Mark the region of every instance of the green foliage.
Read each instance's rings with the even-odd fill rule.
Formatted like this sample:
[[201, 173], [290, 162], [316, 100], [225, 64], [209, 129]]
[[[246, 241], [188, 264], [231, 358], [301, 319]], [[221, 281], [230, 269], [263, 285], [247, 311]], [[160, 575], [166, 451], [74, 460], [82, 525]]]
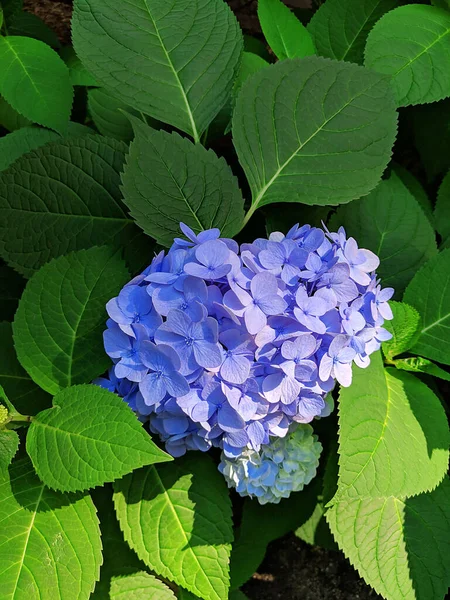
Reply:
[[124, 200], [139, 226], [161, 244], [170, 245], [179, 231], [179, 222], [184, 222], [197, 232], [213, 227], [220, 228], [223, 236], [228, 237], [233, 235], [241, 228], [244, 217], [242, 196], [237, 181], [225, 161], [213, 152], [193, 143], [174, 132], [170, 134], [162, 130], [156, 131], [136, 119], [132, 119], [136, 137], [131, 145], [122, 179], [123, 183]]
[[308, 26], [308, 30], [311, 34], [319, 55], [329, 58], [362, 64], [364, 59], [364, 50], [367, 37], [372, 28], [382, 15], [398, 5], [399, 0], [326, 0], [315, 13]]
[[429, 360], [421, 357], [411, 357], [409, 358], [394, 360], [394, 364], [397, 369], [421, 373], [433, 376], [450, 382], [450, 373], [439, 367]]
[[13, 163], [18, 158], [30, 151], [38, 148], [49, 142], [60, 139], [60, 136], [55, 132], [47, 129], [35, 127], [24, 127], [0, 138], [0, 171], [4, 170]]
[[393, 335], [392, 339], [382, 343], [383, 352], [388, 360], [392, 360], [395, 357], [409, 350], [412, 346], [417, 335], [420, 325], [420, 315], [413, 307], [405, 303], [391, 301], [390, 306], [394, 316], [393, 320], [385, 322], [384, 327]]
[[193, 453], [170, 464], [148, 467], [135, 472], [116, 483], [114, 500], [117, 514], [125, 539], [152, 571], [182, 586], [205, 600], [226, 600], [228, 596], [229, 580], [229, 559], [232, 539], [231, 504], [224, 481], [213, 462], [206, 456]]
[[11, 412], [14, 408], [9, 401], [3, 389], [0, 384], [0, 477], [5, 477], [5, 470], [9, 465], [19, 449], [19, 439], [18, 434], [14, 431], [6, 428], [7, 423]]
[[439, 189], [434, 213], [437, 230], [441, 236], [443, 246], [449, 246], [450, 242], [450, 172], [448, 172], [443, 181]]
[[50, 488], [67, 492], [80, 491], [113, 481], [139, 467], [157, 462], [172, 460], [170, 456], [161, 451], [152, 441], [129, 407], [115, 394], [94, 385], [82, 385], [68, 388], [58, 393], [53, 400], [53, 407], [38, 414], [33, 420], [27, 436], [27, 451], [40, 478]]
[[127, 142], [133, 140], [133, 129], [129, 119], [127, 113], [136, 114], [138, 113], [113, 96], [107, 90], [100, 88], [96, 88], [88, 91], [88, 107], [90, 115], [96, 127], [103, 135]]
[[437, 8], [423, 5], [410, 5], [400, 7], [383, 16], [375, 25], [368, 37], [365, 53], [365, 63], [368, 67], [391, 77], [397, 100], [399, 106], [438, 101], [450, 95], [450, 72], [446, 66], [450, 59], [450, 14]]
[[381, 353], [372, 355], [370, 366], [365, 370], [354, 368], [352, 387], [341, 389], [339, 404], [339, 476], [337, 493], [332, 502], [339, 502], [345, 499], [402, 497], [415, 495], [434, 489], [442, 480], [448, 468], [450, 435], [444, 411], [439, 400], [427, 386], [409, 373], [383, 369]]
[[51, 258], [76, 250], [106, 243], [118, 247], [130, 244], [139, 232], [124, 210], [119, 189], [119, 175], [123, 165], [125, 146], [119, 142], [98, 136], [86, 136], [82, 138], [49, 144], [22, 157], [6, 171], [0, 175], [0, 209], [2, 213], [0, 224], [0, 254], [8, 263], [26, 276], [30, 276]]
[[57, 36], [39, 17], [34, 14], [25, 12], [22, 12], [16, 15], [8, 27], [8, 35], [29, 37], [43, 42], [54, 49], [60, 49], [60, 43]]
[[[191, 135], [196, 142], [226, 101], [236, 72], [242, 48], [242, 35], [234, 16], [223, 0], [207, 0], [201, 4], [187, 0], [169, 0], [163, 4], [158, 0], [140, 0], [127, 6], [126, 25], [118, 15], [117, 0], [76, 0], [72, 32], [75, 50], [87, 68], [101, 84], [126, 104], [159, 120], [170, 124]], [[129, 36], [135, 36], [135, 43], [129, 44]], [[135, 65], [130, 77], [130, 65]]]
[[[299, 60], [283, 61], [255, 75], [241, 88], [233, 118], [233, 138], [240, 162], [247, 176], [252, 194], [252, 205], [246, 219], [259, 207], [272, 202], [301, 202], [305, 204], [340, 204], [368, 193], [377, 183], [389, 159], [396, 130], [396, 113], [388, 82], [376, 74], [355, 65], [330, 61], [317, 57], [309, 57]], [[358, 130], [358, 137], [353, 136], [353, 130]]]
[[2, 65], [0, 72], [0, 92], [11, 106], [32, 121], [60, 132], [66, 132], [71, 110], [73, 92], [67, 67], [54, 50], [41, 41], [19, 36], [11, 37], [0, 37], [0, 61]]
[[403, 300], [418, 310], [422, 318], [422, 326], [417, 340], [412, 349], [414, 353], [445, 364], [450, 364], [450, 340], [448, 334], [448, 329], [450, 321], [450, 248], [440, 253], [419, 270], [406, 289]]
[[450, 567], [447, 558], [450, 551], [450, 481], [447, 477], [433, 492], [406, 499], [392, 496], [387, 497], [346, 499], [336, 503], [326, 514], [331, 529], [341, 549], [364, 578], [380, 595], [391, 600], [428, 600], [444, 598], [450, 582]]
[[9, 468], [10, 477], [0, 472], [0, 507], [2, 518], [2, 526], [0, 530], [0, 543], [2, 550], [0, 557], [0, 577], [2, 584], [2, 600], [28, 600], [36, 598], [43, 600], [54, 600], [56, 589], [59, 598], [66, 600], [88, 600], [98, 577], [102, 559], [100, 533], [94, 504], [89, 496], [59, 494], [44, 486], [35, 475], [31, 463], [27, 460], [19, 460]]
[[367, 196], [346, 206], [340, 207], [330, 223], [331, 230], [336, 230], [338, 226], [344, 225], [347, 233], [359, 240], [363, 239], [365, 247], [375, 252], [380, 259], [380, 265], [377, 271], [382, 280], [384, 286], [391, 286], [395, 288], [397, 295], [401, 294], [420, 266], [437, 253], [435, 234], [428, 220], [419, 204], [397, 175], [393, 172], [388, 180], [383, 181]]
[[114, 251], [106, 247], [80, 251], [55, 259], [40, 269], [29, 281], [20, 302], [13, 324], [15, 344], [19, 360], [34, 381], [45, 390], [53, 394], [64, 388], [75, 384], [88, 382], [105, 371], [110, 362], [103, 349], [102, 335], [106, 318], [105, 303], [118, 293], [130, 276], [123, 262]]
[[307, 30], [284, 3], [280, 0], [259, 0], [258, 5], [258, 17], [265, 37], [269, 45], [278, 59], [282, 60], [288, 58], [300, 58], [315, 54], [315, 48], [311, 36]]
[[418, 202], [429, 220], [433, 228], [434, 226], [433, 205], [427, 193], [422, 185], [410, 171], [398, 165], [394, 165], [394, 171], [397, 176]]
[[131, 596], [135, 600], [176, 600], [174, 593], [164, 584], [153, 576], [144, 572], [134, 574], [122, 577], [114, 578], [111, 583], [111, 587], [110, 596], [111, 600], [130, 600]]
[[312, 514], [308, 520], [300, 527], [295, 531], [295, 535], [307, 543], [313, 546], [318, 546], [333, 550], [337, 550], [337, 545], [332, 535], [327, 521], [325, 517], [325, 508], [323, 502], [318, 501]]
[[4, 98], [0, 97], [0, 125], [9, 131], [14, 131], [22, 127], [32, 124], [31, 121], [13, 109], [12, 107]]
[[72, 86], [83, 86], [94, 87], [98, 85], [95, 79], [87, 70], [75, 52], [72, 46], [67, 46], [62, 48], [59, 54], [66, 64], [69, 70], [69, 75]]

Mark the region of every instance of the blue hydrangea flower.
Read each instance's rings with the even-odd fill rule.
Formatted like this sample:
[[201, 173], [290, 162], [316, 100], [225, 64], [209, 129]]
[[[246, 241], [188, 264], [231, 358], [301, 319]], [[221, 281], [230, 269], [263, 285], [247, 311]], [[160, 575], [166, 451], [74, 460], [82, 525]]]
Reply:
[[105, 349], [113, 362], [109, 377], [101, 378], [97, 383], [119, 394], [161, 439], [172, 456], [180, 456], [189, 450], [206, 451], [215, 446], [223, 451], [224, 470], [239, 490], [273, 500], [304, 484], [309, 475], [297, 481], [293, 466], [296, 460], [300, 474], [305, 460], [298, 447], [304, 444], [316, 448], [308, 424], [332, 411], [331, 391], [337, 381], [344, 386], [350, 385], [353, 363], [364, 369], [370, 362], [370, 357], [390, 335], [383, 327], [384, 320], [393, 317], [388, 302], [394, 291], [390, 288], [382, 288], [374, 272], [380, 261], [371, 251], [358, 248], [357, 242], [341, 229], [336, 233], [297, 224], [285, 235], [279, 232], [240, 246], [235, 241], [220, 237], [218, 228], [196, 233], [182, 223], [181, 229], [186, 238], [176, 238], [168, 252], [160, 252], [143, 272], [132, 280], [107, 306], [109, 318], [104, 336]]

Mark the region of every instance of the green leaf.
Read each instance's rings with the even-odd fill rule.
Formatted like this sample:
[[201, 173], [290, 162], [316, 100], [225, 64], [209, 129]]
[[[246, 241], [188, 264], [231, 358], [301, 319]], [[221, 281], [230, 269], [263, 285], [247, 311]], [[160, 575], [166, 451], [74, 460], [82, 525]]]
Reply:
[[174, 593], [163, 583], [154, 576], [144, 572], [122, 577], [114, 578], [111, 583], [111, 587], [110, 596], [111, 600], [176, 600]]
[[239, 588], [249, 579], [258, 568], [264, 557], [268, 544], [274, 540], [297, 528], [309, 519], [314, 509], [319, 491], [320, 479], [316, 479], [302, 491], [294, 493], [287, 499], [283, 499], [279, 504], [272, 504], [260, 505], [257, 501], [246, 498], [244, 502], [241, 523], [236, 534], [236, 540], [233, 546], [230, 565], [231, 581], [231, 589]]
[[431, 0], [431, 4], [439, 8], [450, 10], [450, 0]]
[[427, 194], [421, 183], [410, 172], [400, 165], [394, 165], [394, 171], [397, 176], [418, 202], [429, 220], [432, 227], [434, 227], [433, 204]]
[[85, 66], [105, 88], [126, 104], [159, 120], [170, 124], [193, 136], [197, 140], [225, 103], [230, 92], [237, 69], [242, 47], [242, 35], [236, 20], [228, 6], [221, 0], [206, 0], [201, 3], [190, 0], [169, 0], [161, 4], [160, 0], [139, 0], [126, 6], [126, 24], [115, 0], [76, 0], [72, 28], [74, 47]]
[[20, 298], [26, 282], [24, 278], [5, 264], [0, 264], [0, 313], [3, 320], [11, 321], [17, 308]]
[[112, 96], [110, 92], [105, 89], [99, 88], [88, 90], [88, 110], [93, 121], [98, 130], [104, 135], [128, 142], [133, 139], [133, 128], [127, 115], [123, 111], [133, 114], [137, 114], [135, 111], [121, 101]]
[[189, 139], [180, 137], [176, 132], [170, 134], [162, 130], [158, 131], [152, 129], [137, 119], [132, 119], [136, 137], [131, 145], [122, 179], [123, 185], [124, 201], [139, 226], [161, 244], [170, 246], [175, 235], [179, 234], [179, 222], [184, 222], [197, 232], [214, 227], [220, 228], [223, 237], [231, 237], [241, 229], [244, 216], [242, 196], [236, 179], [223, 158], [218, 158], [212, 150], [207, 150], [200, 145], [194, 145]]
[[17, 452], [19, 447], [19, 437], [16, 431], [4, 429], [0, 429], [0, 477], [4, 477], [5, 470], [9, 465], [13, 459]]
[[31, 121], [13, 109], [9, 103], [2, 97], [0, 97], [0, 123], [3, 127], [9, 131], [15, 131], [15, 130], [25, 126], [31, 125], [33, 123]]
[[392, 321], [385, 321], [384, 326], [393, 336], [391, 340], [382, 343], [383, 352], [387, 359], [391, 360], [396, 356], [408, 351], [414, 343], [416, 337], [420, 326], [420, 314], [411, 306], [404, 303], [391, 301], [390, 304], [394, 317]]
[[10, 323], [4, 322], [0, 322], [0, 384], [4, 389], [6, 394], [10, 398], [18, 412], [24, 414], [33, 415], [51, 405], [51, 397], [38, 386], [33, 381], [17, 360], [16, 353], [13, 342], [12, 327]]
[[100, 579], [97, 583], [90, 600], [110, 600], [109, 592], [112, 578], [116, 576], [121, 576], [136, 573], [145, 570], [145, 564], [138, 558], [136, 554], [128, 545], [125, 541], [117, 520], [112, 499], [112, 486], [108, 485], [91, 490], [91, 494], [98, 512], [100, 523], [101, 536], [103, 545], [103, 562], [100, 571]]
[[396, 497], [344, 500], [334, 505], [326, 514], [332, 531], [340, 547], [368, 584], [384, 597], [390, 600], [443, 600], [450, 582], [450, 565], [448, 558], [450, 551], [450, 482], [447, 477], [442, 484], [432, 492], [404, 500]]
[[60, 50], [60, 55], [66, 64], [69, 70], [69, 75], [72, 86], [81, 86], [94, 87], [98, 85], [95, 79], [87, 70], [75, 52], [72, 46], [66, 46]]
[[0, 138], [0, 171], [4, 170], [13, 163], [16, 159], [30, 151], [40, 147], [51, 141], [60, 140], [60, 136], [54, 131], [36, 127], [24, 127], [5, 136]]
[[53, 48], [58, 49], [61, 45], [57, 36], [53, 30], [48, 27], [44, 21], [34, 14], [26, 12], [18, 13], [8, 27], [8, 36], [23, 36], [39, 40], [44, 43]]
[[442, 239], [442, 243], [447, 246], [450, 241], [450, 170], [445, 177], [439, 189], [435, 209], [435, 218], [436, 228]]
[[450, 381], [450, 373], [439, 367], [427, 359], [420, 357], [412, 357], [393, 361], [393, 363], [397, 369], [422, 373], [448, 381]]
[[315, 54], [315, 48], [309, 32], [285, 4], [280, 0], [258, 0], [258, 16], [263, 33], [270, 47], [278, 59], [282, 60], [288, 58], [300, 58]]
[[270, 62], [272, 59], [271, 55], [265, 43], [259, 39], [246, 34], [245, 33], [243, 37], [244, 43], [244, 51], [248, 53], [252, 53], [259, 56], [268, 62]]
[[450, 165], [450, 100], [447, 99], [439, 102], [415, 107], [413, 114], [413, 124], [415, 141], [415, 145], [420, 155], [421, 161], [424, 167], [429, 181], [433, 181], [437, 176], [449, 169]]
[[403, 300], [418, 310], [422, 318], [422, 324], [417, 341], [411, 349], [414, 353], [445, 364], [450, 364], [450, 339], [448, 333], [450, 322], [450, 248], [441, 252], [430, 260], [419, 270], [406, 289]]
[[0, 38], [0, 61], [2, 65], [0, 72], [0, 92], [12, 107], [29, 119], [33, 121], [61, 132], [66, 132], [71, 111], [73, 92], [69, 79], [69, 72], [66, 66], [55, 51], [42, 42], [28, 37], [14, 36]]
[[59, 494], [45, 487], [35, 475], [31, 464], [27, 459], [15, 462], [9, 469], [11, 478], [4, 474], [0, 481], [0, 513], [2, 517], [2, 526], [0, 530], [0, 544], [2, 551], [0, 558], [0, 579], [2, 583], [2, 600], [29, 600], [37, 598], [41, 600], [53, 600], [57, 597], [66, 600], [88, 600], [99, 574], [100, 565], [102, 561], [100, 533], [95, 508], [90, 496]]
[[341, 389], [339, 403], [339, 473], [338, 490], [332, 502], [348, 499], [416, 495], [434, 488], [441, 482], [448, 468], [450, 434], [445, 413], [439, 400], [427, 386], [411, 374], [390, 369], [384, 371], [380, 352], [371, 356], [371, 364], [366, 370], [354, 368], [352, 387]]
[[2, 0], [1, 2], [2, 10], [3, 8], [4, 19], [7, 25], [22, 9], [23, 5], [23, 0]]
[[252, 193], [252, 206], [246, 218], [246, 222], [258, 207], [273, 202], [301, 202], [305, 204], [335, 205], [367, 194], [378, 182], [389, 159], [395, 135], [397, 118], [388, 81], [374, 73], [356, 65], [330, 61], [316, 56], [277, 63], [257, 73], [241, 88], [233, 118], [233, 138], [240, 162], [247, 176]]
[[376, 272], [384, 286], [393, 286], [399, 296], [420, 266], [437, 253], [435, 233], [421, 207], [396, 174], [392, 172], [389, 179], [381, 181], [371, 194], [356, 201], [347, 206], [340, 207], [328, 226], [335, 231], [339, 225], [344, 225], [348, 235], [352, 236], [367, 248], [375, 252], [380, 259], [380, 265]]
[[364, 59], [364, 49], [367, 37], [373, 26], [383, 14], [397, 6], [400, 0], [326, 0], [314, 14], [308, 26], [308, 30], [312, 36], [314, 42], [317, 49], [317, 53], [324, 57], [362, 64]]
[[108, 246], [75, 252], [58, 258], [43, 266], [28, 282], [20, 302], [13, 325], [15, 345], [19, 361], [36, 383], [51, 394], [55, 394], [61, 389], [75, 384], [88, 382], [106, 370], [111, 361], [104, 351], [102, 335], [107, 317], [105, 303], [117, 294], [129, 278], [129, 274], [122, 260]]
[[447, 65], [450, 60], [450, 14], [438, 8], [422, 5], [409, 5], [400, 7], [383, 16], [376, 24], [368, 36], [365, 52], [365, 65], [378, 72], [391, 76], [393, 87], [399, 106], [435, 102], [450, 95], [450, 72]]
[[125, 539], [152, 571], [184, 587], [205, 600], [224, 600], [228, 599], [229, 577], [229, 560], [232, 538], [231, 504], [225, 482], [208, 456], [192, 453], [168, 465], [151, 466], [132, 473], [116, 483], [114, 500], [117, 514]]
[[129, 245], [139, 232], [133, 222], [127, 215], [121, 200], [119, 185], [126, 147], [122, 143], [97, 136], [85, 136], [81, 138], [48, 144], [20, 158], [6, 171], [0, 174], [0, 253], [9, 264], [26, 276], [30, 276], [51, 258], [76, 250], [106, 243], [116, 248]]
[[255, 54], [248, 52], [243, 52], [239, 70], [233, 88], [233, 93], [236, 97], [240, 89], [246, 80], [253, 75], [269, 65], [269, 64], [266, 60]]
[[337, 546], [332, 535], [328, 524], [325, 517], [325, 510], [323, 502], [318, 501], [314, 510], [310, 518], [300, 527], [295, 531], [295, 535], [307, 543], [313, 546], [317, 546], [328, 549], [336, 550]]
[[27, 451], [40, 478], [48, 487], [63, 491], [82, 491], [117, 479], [137, 468], [157, 462], [165, 462], [173, 459], [155, 445], [134, 413], [120, 397], [98, 386], [92, 385], [80, 385], [63, 390], [55, 396], [52, 408], [38, 414], [32, 421], [27, 436]]

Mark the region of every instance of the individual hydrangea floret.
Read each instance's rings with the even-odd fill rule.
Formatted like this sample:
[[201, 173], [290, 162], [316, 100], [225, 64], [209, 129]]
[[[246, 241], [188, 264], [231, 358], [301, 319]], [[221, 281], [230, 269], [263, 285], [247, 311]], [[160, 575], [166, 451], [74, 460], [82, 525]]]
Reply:
[[293, 492], [301, 491], [316, 475], [320, 455], [322, 450], [322, 446], [313, 433], [312, 427], [308, 425], [294, 426], [294, 430], [285, 437], [274, 440], [268, 445], [262, 445], [260, 452], [246, 449], [240, 456], [232, 459], [228, 458], [223, 454], [219, 466], [219, 470], [224, 476], [229, 487], [234, 487], [241, 496], [248, 496], [257, 498], [260, 504], [273, 503], [279, 503], [282, 498], [287, 498]]
[[278, 438], [283, 438], [296, 426], [330, 414], [330, 403], [326, 397], [337, 381], [344, 386], [350, 385], [353, 363], [363, 368], [368, 366], [370, 357], [390, 335], [383, 327], [384, 320], [393, 318], [388, 302], [394, 291], [390, 288], [382, 289], [375, 272], [380, 260], [371, 251], [358, 248], [357, 242], [341, 229], [336, 234], [306, 225], [293, 227], [286, 235], [279, 232], [240, 246], [235, 241], [221, 237], [218, 228], [196, 234], [183, 223], [181, 229], [186, 239], [177, 237], [168, 252], [160, 252], [145, 271], [133, 279], [107, 305], [108, 318], [104, 339], [105, 349], [113, 363], [109, 377], [97, 382], [119, 394], [162, 440], [172, 456], [180, 456], [188, 450], [206, 451], [213, 447], [221, 448], [226, 459], [256, 457]]

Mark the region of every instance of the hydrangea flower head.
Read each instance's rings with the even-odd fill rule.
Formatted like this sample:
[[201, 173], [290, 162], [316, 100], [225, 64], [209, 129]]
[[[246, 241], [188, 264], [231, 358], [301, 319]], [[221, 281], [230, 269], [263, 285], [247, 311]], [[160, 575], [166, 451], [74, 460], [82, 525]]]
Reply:
[[[343, 227], [335, 234], [315, 227], [295, 225], [286, 235], [278, 232], [239, 247], [235, 241], [221, 237], [218, 228], [197, 233], [182, 223], [181, 229], [186, 239], [177, 237], [167, 253], [160, 252], [145, 271], [130, 282], [107, 304], [108, 320], [104, 337], [105, 349], [113, 363], [109, 378], [97, 382], [119, 394], [162, 440], [172, 455], [179, 456], [190, 450], [208, 451], [212, 446], [222, 449], [225, 462], [241, 459], [248, 464], [269, 456], [271, 444], [280, 444], [293, 428], [329, 414], [330, 409], [326, 397], [337, 381], [344, 386], [350, 386], [353, 362], [362, 368], [369, 366], [370, 356], [390, 335], [383, 327], [384, 320], [393, 317], [388, 302], [394, 291], [390, 288], [382, 289], [375, 272], [380, 260], [371, 251], [358, 248], [356, 240], [347, 237]], [[310, 431], [302, 426], [295, 431]]]

